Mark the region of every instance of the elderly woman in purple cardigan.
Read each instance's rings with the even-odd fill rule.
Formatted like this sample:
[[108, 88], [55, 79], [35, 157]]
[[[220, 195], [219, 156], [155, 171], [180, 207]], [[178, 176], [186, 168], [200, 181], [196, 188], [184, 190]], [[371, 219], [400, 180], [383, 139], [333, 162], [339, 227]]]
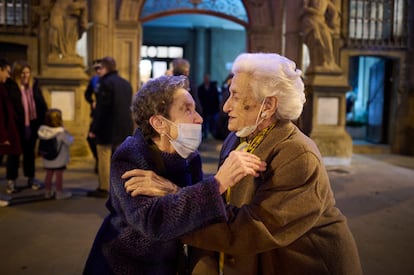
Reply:
[[[110, 195], [106, 205], [110, 213], [104, 220], [97, 234], [85, 266], [84, 274], [123, 274], [185, 274], [186, 266], [186, 246], [182, 244], [178, 237], [210, 224], [226, 221], [225, 203], [220, 195], [246, 175], [258, 176], [258, 173], [265, 170], [265, 163], [252, 154], [245, 152], [235, 152], [228, 158], [215, 175], [203, 180], [200, 156], [197, 149], [201, 141], [201, 130], [202, 118], [195, 110], [195, 103], [187, 89], [185, 76], [163, 76], [146, 83], [134, 97], [131, 108], [134, 119], [138, 127], [134, 135], [127, 138], [114, 153], [111, 165], [111, 178]], [[126, 180], [122, 176], [125, 172], [136, 168], [148, 170], [148, 178], [157, 174], [173, 183], [165, 188], [166, 196], [131, 196], [124, 187]]]

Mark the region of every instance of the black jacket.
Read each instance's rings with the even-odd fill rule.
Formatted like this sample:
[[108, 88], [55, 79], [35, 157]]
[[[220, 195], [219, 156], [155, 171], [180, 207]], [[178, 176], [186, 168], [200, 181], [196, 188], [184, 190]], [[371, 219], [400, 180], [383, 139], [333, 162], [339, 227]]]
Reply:
[[[16, 114], [16, 119], [17, 127], [21, 137], [23, 137], [25, 132], [25, 126], [24, 121], [25, 117], [24, 108], [22, 102], [21, 92], [16, 82], [9, 77], [4, 85], [7, 91], [15, 112]], [[35, 102], [36, 108], [36, 112], [37, 118], [30, 122], [33, 130], [32, 133], [37, 139], [37, 131], [40, 126], [44, 123], [45, 117], [48, 107], [41, 90], [39, 84], [36, 79], [33, 86], [33, 97]]]
[[91, 128], [91, 132], [95, 134], [97, 144], [109, 144], [116, 145], [121, 143], [127, 136], [132, 134], [133, 130], [133, 123], [130, 108], [132, 97], [132, 88], [129, 82], [119, 76], [117, 72], [113, 71], [108, 73], [101, 78], [97, 94], [96, 108], [93, 115], [93, 122]]

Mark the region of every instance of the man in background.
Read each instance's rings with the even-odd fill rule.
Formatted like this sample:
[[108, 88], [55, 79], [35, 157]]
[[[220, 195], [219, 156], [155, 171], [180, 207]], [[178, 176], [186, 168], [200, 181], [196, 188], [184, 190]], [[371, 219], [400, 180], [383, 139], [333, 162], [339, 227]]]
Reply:
[[188, 87], [190, 87], [190, 93], [195, 101], [196, 103], [196, 111], [200, 114], [202, 114], [202, 109], [197, 89], [193, 87], [193, 85], [190, 78], [190, 67], [191, 67], [190, 63], [187, 59], [181, 58], [177, 58], [172, 61], [173, 67], [173, 75], [176, 76], [183, 75], [187, 77], [188, 81]]
[[203, 139], [207, 139], [210, 133], [214, 138], [216, 135], [216, 125], [219, 109], [219, 94], [216, 82], [210, 81], [210, 75], [205, 73], [204, 79], [202, 84], [198, 86], [198, 94], [203, 111], [202, 115], [203, 119], [203, 127], [202, 131], [203, 135]]
[[130, 83], [118, 75], [116, 68], [116, 61], [111, 57], [107, 56], [100, 60], [99, 64], [96, 65], [95, 68], [101, 77], [99, 87], [96, 94], [96, 105], [93, 116], [93, 121], [89, 135], [91, 138], [95, 138], [97, 146], [98, 166], [98, 171], [99, 185], [97, 189], [88, 193], [88, 196], [99, 197], [108, 197], [110, 177], [110, 164], [112, 153], [117, 147], [127, 136], [132, 134], [133, 130], [133, 125], [130, 108], [132, 97], [132, 88]]
[[[93, 117], [94, 111], [96, 107], [96, 102], [97, 94], [99, 86], [99, 80], [102, 75], [101, 74], [102, 70], [100, 70], [101, 65], [100, 64], [101, 60], [98, 59], [93, 61], [92, 68], [94, 71], [94, 75], [90, 79], [87, 88], [84, 93], [85, 100], [89, 103], [90, 107], [90, 113], [91, 121], [90, 128], [92, 127], [93, 121]], [[87, 141], [90, 149], [94, 157], [95, 161], [95, 166], [94, 170], [96, 174], [98, 171], [98, 161], [95, 137], [91, 137], [88, 131]]]

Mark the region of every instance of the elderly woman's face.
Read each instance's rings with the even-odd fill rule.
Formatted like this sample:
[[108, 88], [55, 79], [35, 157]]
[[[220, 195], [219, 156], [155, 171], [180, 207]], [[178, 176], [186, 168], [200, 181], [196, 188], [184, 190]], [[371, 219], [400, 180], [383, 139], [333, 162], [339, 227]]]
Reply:
[[[190, 93], [186, 89], [180, 88], [174, 92], [173, 99], [173, 103], [172, 103], [169, 115], [170, 115], [170, 120], [176, 124], [181, 123], [187, 123], [202, 124], [203, 120], [199, 113], [195, 109], [195, 102], [193, 98]], [[177, 127], [170, 127], [171, 132], [170, 135], [174, 140], [177, 136]]]
[[228, 129], [231, 131], [237, 131], [247, 126], [253, 125], [256, 123], [256, 119], [260, 110], [261, 103], [256, 100], [248, 84], [249, 79], [247, 74], [242, 73], [240, 74], [235, 74], [232, 80], [230, 88], [230, 95], [223, 107], [224, 112], [228, 113], [229, 117], [228, 124]]

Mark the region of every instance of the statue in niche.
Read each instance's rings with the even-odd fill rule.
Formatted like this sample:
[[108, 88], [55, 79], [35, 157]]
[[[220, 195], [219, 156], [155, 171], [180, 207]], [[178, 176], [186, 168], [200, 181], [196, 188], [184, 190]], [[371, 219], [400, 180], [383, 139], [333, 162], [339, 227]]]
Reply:
[[304, 0], [303, 12], [301, 16], [301, 28], [304, 41], [309, 50], [310, 56], [310, 64], [307, 70], [307, 73], [316, 72], [341, 72], [340, 68], [335, 61], [333, 49], [333, 38], [335, 35], [339, 36], [339, 27], [340, 23], [339, 12], [334, 4], [329, 0]]
[[77, 42], [81, 37], [83, 33], [87, 28], [87, 5], [85, 0], [56, 0], [56, 2], [51, 6], [48, 23], [49, 23], [48, 41], [49, 45], [49, 59], [79, 59], [80, 57], [76, 51], [76, 46]]

